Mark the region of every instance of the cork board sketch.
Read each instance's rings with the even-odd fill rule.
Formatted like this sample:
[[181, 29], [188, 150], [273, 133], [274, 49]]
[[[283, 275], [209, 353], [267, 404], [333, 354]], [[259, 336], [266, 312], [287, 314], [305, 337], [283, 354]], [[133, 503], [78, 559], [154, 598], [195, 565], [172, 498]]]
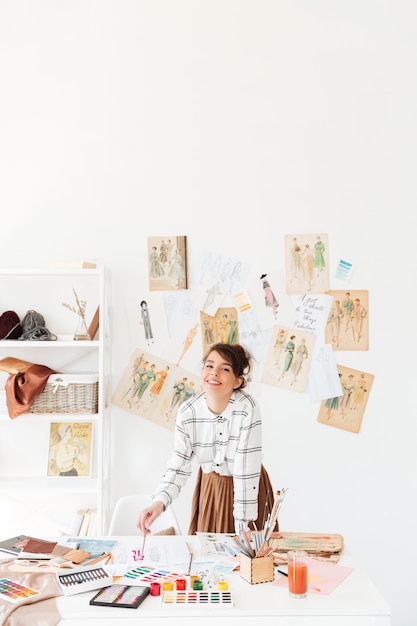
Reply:
[[370, 394], [374, 378], [372, 374], [339, 365], [337, 366], [343, 393], [341, 396], [327, 399], [322, 401], [320, 407], [317, 419], [320, 423], [335, 427], [355, 433], [359, 432], [365, 410]]
[[117, 387], [112, 400], [114, 404], [128, 411], [158, 424], [170, 430], [174, 429], [177, 410], [181, 403], [192, 397], [201, 391], [200, 377], [150, 353], [138, 348], [133, 353]]
[[187, 269], [186, 236], [169, 236], [167, 237], [148, 237], [148, 265], [149, 287], [150, 291], [187, 289]]
[[239, 343], [238, 315], [237, 310], [233, 307], [227, 307], [223, 308], [219, 308], [214, 316], [211, 316], [202, 311], [200, 313], [203, 355], [214, 344], [219, 342], [232, 344]]
[[315, 334], [297, 329], [278, 325], [273, 327], [271, 340], [261, 379], [262, 383], [271, 385], [298, 392], [303, 392], [306, 386], [313, 348], [316, 338]]
[[289, 234], [285, 236], [284, 246], [285, 252], [286, 286], [286, 294], [323, 293], [329, 289], [329, 257], [328, 234]]
[[369, 300], [367, 290], [355, 290], [329, 290], [327, 293], [333, 297], [333, 301], [330, 310], [325, 332], [325, 341], [332, 344], [333, 349], [341, 351], [346, 350], [368, 350], [369, 346], [368, 314]]

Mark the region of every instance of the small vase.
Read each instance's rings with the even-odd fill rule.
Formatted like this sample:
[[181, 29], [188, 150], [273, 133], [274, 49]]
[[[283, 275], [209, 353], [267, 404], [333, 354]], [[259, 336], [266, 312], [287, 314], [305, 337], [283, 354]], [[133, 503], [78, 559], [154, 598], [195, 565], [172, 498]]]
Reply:
[[86, 325], [85, 316], [83, 315], [78, 315], [78, 321], [76, 330], [74, 336], [74, 340], [91, 340], [91, 338]]

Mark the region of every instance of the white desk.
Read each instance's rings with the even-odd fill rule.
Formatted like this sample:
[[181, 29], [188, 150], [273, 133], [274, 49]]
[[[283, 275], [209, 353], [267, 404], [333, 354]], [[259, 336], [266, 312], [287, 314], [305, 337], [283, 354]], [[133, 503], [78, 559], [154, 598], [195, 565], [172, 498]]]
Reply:
[[[62, 617], [59, 626], [122, 626], [151, 620], [154, 626], [194, 626], [197, 616], [199, 626], [213, 626], [213, 620], [220, 619], [222, 624], [226, 619], [229, 626], [273, 626], [356, 626], [391, 626], [391, 609], [378, 590], [356, 563], [354, 557], [349, 554], [345, 550], [338, 564], [355, 568], [340, 585], [329, 595], [310, 593], [307, 598], [299, 600], [290, 597], [287, 590], [270, 583], [252, 585], [241, 578], [238, 571], [225, 575], [232, 593], [234, 604], [233, 608], [171, 607], [161, 606], [161, 596], [148, 596], [142, 605], [137, 609], [89, 606], [89, 601], [96, 592], [90, 592], [57, 598], [57, 605]], [[162, 542], [184, 541], [184, 537], [162, 536], [157, 539]], [[138, 538], [118, 538], [125, 545], [138, 546]]]

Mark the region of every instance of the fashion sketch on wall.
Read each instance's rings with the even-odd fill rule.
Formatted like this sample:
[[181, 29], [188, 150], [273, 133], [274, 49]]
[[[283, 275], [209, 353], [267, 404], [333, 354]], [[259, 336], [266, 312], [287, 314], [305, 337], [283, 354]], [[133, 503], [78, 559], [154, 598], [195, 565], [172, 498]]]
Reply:
[[374, 378], [372, 374], [346, 367], [341, 365], [337, 365], [338, 373], [340, 379], [343, 395], [331, 398], [322, 401], [320, 407], [317, 419], [320, 423], [335, 427], [355, 433], [359, 432], [365, 410], [369, 397]]
[[232, 344], [239, 343], [238, 315], [236, 307], [219, 308], [214, 316], [209, 315], [203, 311], [200, 311], [200, 320], [202, 331], [202, 342], [203, 354], [205, 354], [212, 345], [219, 342]]
[[149, 286], [150, 291], [187, 289], [187, 266], [186, 243], [186, 236], [168, 236], [166, 237], [148, 237], [148, 264]]
[[368, 338], [369, 334], [368, 327], [368, 290], [362, 290], [346, 289], [344, 290], [329, 290], [327, 293], [333, 297], [333, 300], [325, 330], [325, 341], [332, 344], [333, 349], [341, 351], [346, 350], [368, 350]]
[[313, 348], [316, 337], [314, 333], [303, 331], [299, 329], [282, 326], [273, 326], [271, 339], [261, 379], [262, 383], [271, 385], [298, 392], [303, 392], [306, 386], [311, 360]]
[[181, 403], [192, 397], [201, 391], [200, 377], [176, 365], [138, 348], [133, 353], [117, 387], [112, 400], [114, 404], [128, 411], [158, 424], [170, 430], [174, 429], [177, 411]]
[[324, 293], [329, 289], [329, 255], [328, 234], [291, 234], [285, 235], [284, 247], [285, 249], [286, 293], [291, 294]]

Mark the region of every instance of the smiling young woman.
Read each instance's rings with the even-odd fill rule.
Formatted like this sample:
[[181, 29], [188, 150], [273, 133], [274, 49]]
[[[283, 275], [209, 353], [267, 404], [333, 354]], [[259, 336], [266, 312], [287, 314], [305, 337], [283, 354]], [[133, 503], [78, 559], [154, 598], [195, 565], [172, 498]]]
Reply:
[[259, 407], [255, 399], [244, 390], [248, 382], [252, 365], [252, 356], [241, 344], [216, 343], [212, 346], [203, 358], [202, 379], [203, 392], [181, 404], [177, 415], [173, 449], [160, 484], [153, 494], [153, 504], [139, 513], [138, 527], [143, 533], [150, 532], [151, 524], [179, 494], [191, 473], [193, 458], [200, 464], [192, 501], [191, 519], [188, 534], [200, 532], [235, 533], [253, 521], [257, 528], [261, 528], [267, 506], [272, 507], [274, 492], [267, 472], [262, 464], [262, 422]]

